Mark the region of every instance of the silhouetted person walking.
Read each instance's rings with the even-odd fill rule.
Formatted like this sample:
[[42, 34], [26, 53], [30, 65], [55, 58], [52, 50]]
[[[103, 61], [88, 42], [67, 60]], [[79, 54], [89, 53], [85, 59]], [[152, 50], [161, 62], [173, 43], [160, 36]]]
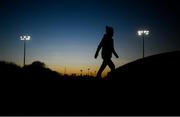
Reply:
[[115, 70], [115, 66], [112, 61], [111, 59], [112, 57], [112, 53], [117, 57], [115, 58], [119, 58], [119, 57], [115, 51], [114, 46], [114, 42], [112, 38], [114, 33], [114, 31], [112, 27], [106, 26], [106, 33], [98, 46], [97, 50], [95, 54], [95, 59], [96, 59], [101, 48], [102, 48], [102, 54], [101, 52], [102, 56], [103, 62], [97, 74], [97, 77], [100, 78], [102, 73], [108, 64], [109, 68], [110, 66], [111, 71]]

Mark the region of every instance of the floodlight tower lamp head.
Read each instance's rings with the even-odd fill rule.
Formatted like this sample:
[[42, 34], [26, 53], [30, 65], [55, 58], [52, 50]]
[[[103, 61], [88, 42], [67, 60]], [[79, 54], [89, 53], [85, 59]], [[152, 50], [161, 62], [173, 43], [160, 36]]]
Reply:
[[24, 36], [20, 36], [21, 41], [22, 40], [25, 40]]
[[26, 35], [28, 36], [24, 35], [22, 36], [20, 36], [20, 40], [26, 41], [31, 40], [31, 36]]
[[138, 36], [150, 35], [149, 34], [149, 30], [139, 30], [138, 32]]
[[26, 36], [26, 40], [30, 40], [31, 38], [31, 36]]
[[149, 35], [149, 31], [148, 30], [144, 30], [144, 34], [147, 35]]
[[139, 30], [138, 33], [139, 36], [142, 36], [143, 35], [143, 31], [141, 30]]

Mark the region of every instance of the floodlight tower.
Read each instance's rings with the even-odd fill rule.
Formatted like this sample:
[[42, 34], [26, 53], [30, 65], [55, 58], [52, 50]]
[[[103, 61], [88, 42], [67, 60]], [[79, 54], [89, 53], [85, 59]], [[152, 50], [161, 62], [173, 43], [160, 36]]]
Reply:
[[138, 36], [142, 37], [143, 41], [143, 59], [145, 56], [145, 48], [144, 50], [145, 47], [145, 43], [144, 45], [145, 41], [144, 43], [145, 36], [148, 36], [149, 34], [149, 30], [138, 30]]
[[81, 78], [83, 75], [83, 70], [81, 68], [80, 73], [81, 71]]
[[88, 70], [88, 76], [90, 76], [90, 71], [89, 73], [90, 69], [89, 67]]
[[25, 64], [26, 60], [25, 62], [26, 56], [26, 41], [29, 41], [31, 38], [31, 36], [27, 35], [22, 35], [21, 37], [20, 35], [20, 40], [24, 41], [24, 51], [23, 64], [25, 67]]

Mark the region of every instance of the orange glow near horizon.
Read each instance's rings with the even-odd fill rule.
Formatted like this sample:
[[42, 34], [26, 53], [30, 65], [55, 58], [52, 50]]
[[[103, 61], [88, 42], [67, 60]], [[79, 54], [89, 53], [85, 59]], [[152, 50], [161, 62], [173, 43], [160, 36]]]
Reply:
[[[98, 72], [99, 68], [98, 66], [81, 67], [75, 66], [70, 66], [72, 67], [68, 66], [70, 67], [66, 66], [62, 67], [58, 66], [49, 66], [51, 69], [64, 75], [65, 74], [69, 75], [76, 74], [77, 76], [83, 74], [81, 75], [85, 75], [96, 76], [97, 72]], [[108, 73], [108, 72], [111, 70], [107, 67], [104, 71], [102, 75], [102, 77], [105, 77]], [[82, 73], [81, 71], [82, 69]]]
[[[96, 76], [97, 73], [101, 65], [102, 60], [100, 60], [102, 59], [94, 60], [96, 63], [86, 65], [82, 64], [78, 65], [79, 64], [64, 65], [52, 64], [54, 65], [50, 64], [46, 66], [53, 70], [58, 72], [64, 75], [64, 74], [73, 75], [71, 74], [82, 75], [80, 74], [85, 75]], [[128, 62], [121, 60], [114, 60], [116, 59], [113, 60], [116, 67], [117, 68], [121, 66], [126, 63]], [[110, 67], [109, 69], [108, 65], [102, 74], [102, 77], [105, 77], [110, 71]], [[81, 71], [82, 69], [82, 73]]]

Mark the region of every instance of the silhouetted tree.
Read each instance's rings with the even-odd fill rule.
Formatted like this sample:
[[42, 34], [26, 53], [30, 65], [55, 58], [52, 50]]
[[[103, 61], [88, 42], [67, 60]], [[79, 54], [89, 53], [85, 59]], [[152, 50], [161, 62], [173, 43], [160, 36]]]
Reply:
[[32, 63], [31, 66], [38, 67], [46, 68], [44, 67], [46, 67], [45, 63], [38, 61], [36, 61]]

